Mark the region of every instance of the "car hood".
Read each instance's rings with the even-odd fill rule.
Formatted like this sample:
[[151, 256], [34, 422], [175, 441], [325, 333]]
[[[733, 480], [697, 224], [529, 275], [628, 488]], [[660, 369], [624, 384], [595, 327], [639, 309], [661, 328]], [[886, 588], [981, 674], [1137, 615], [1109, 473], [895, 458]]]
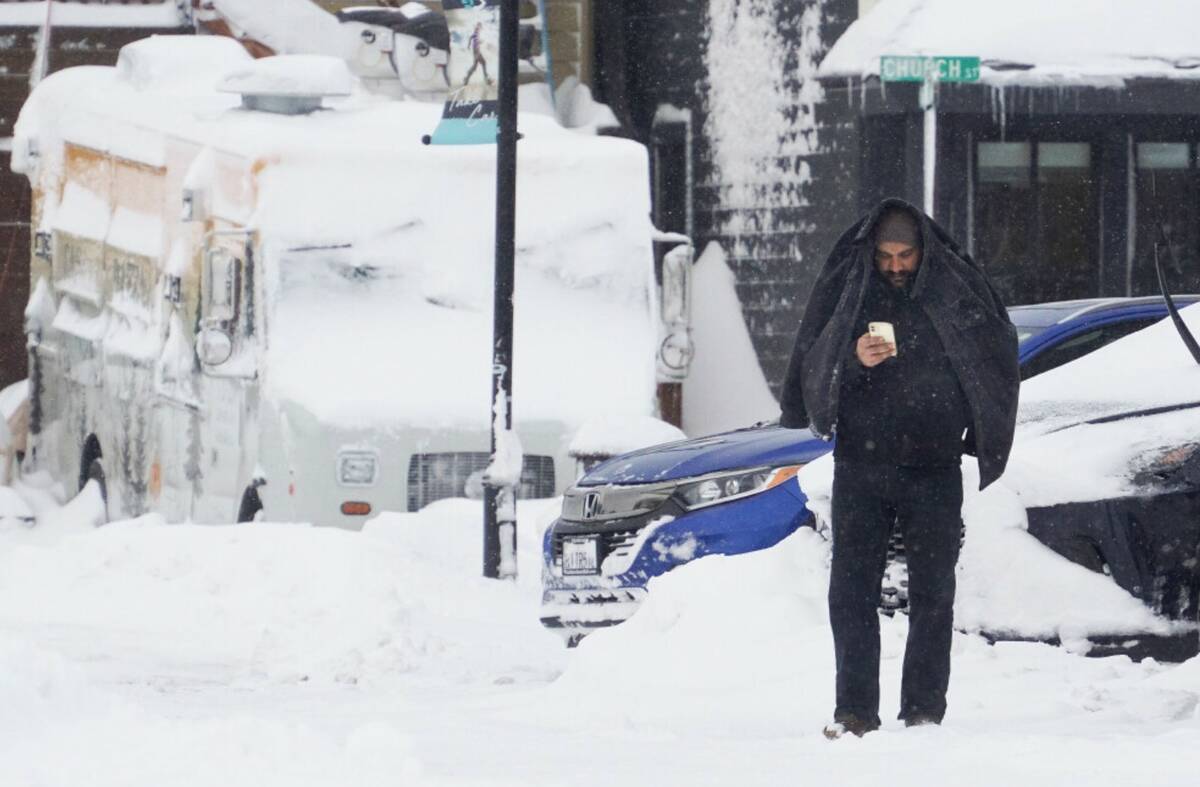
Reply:
[[704, 475], [716, 472], [752, 467], [804, 464], [829, 451], [832, 444], [816, 438], [808, 429], [788, 429], [775, 425], [767, 425], [654, 446], [619, 456], [597, 465], [578, 482], [582, 486], [651, 483]]

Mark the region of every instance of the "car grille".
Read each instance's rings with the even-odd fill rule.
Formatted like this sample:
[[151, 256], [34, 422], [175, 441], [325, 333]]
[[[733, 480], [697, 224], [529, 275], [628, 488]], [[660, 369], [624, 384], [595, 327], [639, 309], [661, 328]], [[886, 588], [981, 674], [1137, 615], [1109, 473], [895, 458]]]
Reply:
[[[893, 530], [889, 541], [886, 566], [881, 586], [880, 611], [890, 616], [897, 611], [907, 612], [909, 601], [909, 587], [906, 550], [903, 534], [897, 526]], [[965, 525], [960, 533], [960, 545], [965, 542]]]
[[907, 560], [903, 536], [898, 527], [893, 529], [889, 542], [886, 567], [881, 585], [880, 611], [890, 616], [897, 611], [907, 611], [908, 603], [908, 585]]
[[[407, 478], [407, 499], [409, 511], [416, 511], [433, 502], [443, 499], [477, 496], [477, 492], [468, 495], [467, 484], [472, 475], [483, 472], [489, 464], [490, 454], [482, 452], [416, 453], [410, 460]], [[523, 459], [522, 473], [517, 493], [519, 499], [544, 498], [555, 496], [555, 471], [553, 457], [527, 454]]]
[[614, 531], [591, 534], [587, 533], [553, 533], [553, 559], [556, 566], [561, 568], [563, 545], [564, 538], [591, 535], [598, 535], [598, 560], [601, 565], [607, 557], [614, 555], [621, 557], [627, 556], [633, 547], [642, 528]]

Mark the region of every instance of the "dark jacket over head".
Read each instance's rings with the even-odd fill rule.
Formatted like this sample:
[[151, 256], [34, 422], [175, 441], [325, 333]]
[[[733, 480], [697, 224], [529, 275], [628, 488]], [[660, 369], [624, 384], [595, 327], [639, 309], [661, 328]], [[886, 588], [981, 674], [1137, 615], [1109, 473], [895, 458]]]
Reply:
[[825, 263], [814, 285], [797, 335], [782, 392], [782, 426], [793, 428], [808, 427], [828, 440], [836, 432], [845, 359], [853, 353], [855, 331], [874, 269], [874, 228], [884, 210], [898, 207], [910, 211], [918, 222], [922, 240], [922, 259], [908, 296], [926, 313], [943, 346], [971, 412], [964, 450], [978, 457], [982, 489], [1002, 474], [1010, 452], [1015, 425], [1019, 386], [1016, 333], [1001, 301], [981, 269], [934, 221], [909, 203], [889, 198], [843, 233]]

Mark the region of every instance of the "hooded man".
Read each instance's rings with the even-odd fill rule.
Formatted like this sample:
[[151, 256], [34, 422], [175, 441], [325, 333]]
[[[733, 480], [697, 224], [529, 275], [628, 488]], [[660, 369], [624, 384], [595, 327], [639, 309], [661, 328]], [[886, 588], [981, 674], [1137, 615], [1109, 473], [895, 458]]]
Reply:
[[843, 234], [819, 274], [798, 332], [782, 394], [782, 426], [808, 427], [828, 440], [836, 433], [832, 503], [832, 560], [829, 601], [837, 670], [835, 719], [824, 731], [832, 739], [848, 731], [860, 736], [879, 727], [879, 599], [889, 540], [894, 528], [903, 535], [908, 568], [910, 625], [903, 668], [900, 715], [906, 726], [941, 723], [946, 708], [956, 564], [961, 544], [962, 453], [978, 456], [982, 489], [1002, 474], [1012, 444], [1019, 384], [1016, 333], [1000, 300], [981, 269], [928, 216], [902, 200], [888, 199]]

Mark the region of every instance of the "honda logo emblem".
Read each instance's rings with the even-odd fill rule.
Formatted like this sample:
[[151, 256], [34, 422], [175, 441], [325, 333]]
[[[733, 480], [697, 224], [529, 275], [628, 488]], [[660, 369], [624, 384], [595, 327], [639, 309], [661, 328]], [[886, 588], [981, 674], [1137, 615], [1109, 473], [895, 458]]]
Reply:
[[585, 520], [593, 519], [600, 511], [600, 494], [595, 492], [585, 494], [582, 511], [582, 518]]

